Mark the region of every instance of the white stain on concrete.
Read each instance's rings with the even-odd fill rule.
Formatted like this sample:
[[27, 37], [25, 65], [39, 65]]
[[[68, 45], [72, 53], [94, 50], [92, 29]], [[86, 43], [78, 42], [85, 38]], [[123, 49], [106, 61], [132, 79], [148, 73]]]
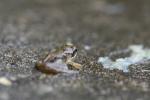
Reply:
[[132, 51], [131, 55], [128, 57], [123, 58], [119, 58], [114, 61], [113, 61], [108, 57], [99, 57], [98, 62], [99, 63], [101, 63], [104, 67], [105, 68], [109, 68], [111, 70], [116, 69], [123, 70], [123, 72], [127, 72], [129, 71], [128, 68], [130, 65], [142, 62], [142, 61], [149, 60], [150, 58], [150, 49], [142, 47], [144, 46], [142, 45], [132, 45], [127, 48]]

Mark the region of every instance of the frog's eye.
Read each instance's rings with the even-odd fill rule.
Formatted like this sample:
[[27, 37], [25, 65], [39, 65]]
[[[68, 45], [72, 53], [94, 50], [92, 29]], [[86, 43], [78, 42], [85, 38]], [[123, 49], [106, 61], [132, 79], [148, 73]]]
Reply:
[[77, 52], [77, 49], [75, 49], [72, 54], [72, 57], [76, 56]]

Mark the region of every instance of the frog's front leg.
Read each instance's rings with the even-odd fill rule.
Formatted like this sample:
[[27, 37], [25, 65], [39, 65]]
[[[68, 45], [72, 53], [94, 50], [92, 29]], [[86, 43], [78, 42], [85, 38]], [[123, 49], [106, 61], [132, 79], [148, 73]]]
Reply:
[[77, 63], [69, 60], [65, 63], [72, 66], [76, 68], [77, 69], [81, 69], [82, 65], [78, 63]]

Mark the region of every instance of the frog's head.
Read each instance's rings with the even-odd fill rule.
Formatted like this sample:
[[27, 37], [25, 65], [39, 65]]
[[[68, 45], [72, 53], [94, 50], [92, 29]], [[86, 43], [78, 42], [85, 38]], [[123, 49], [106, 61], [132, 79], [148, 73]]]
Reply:
[[63, 47], [64, 52], [63, 52], [65, 56], [69, 59], [70, 59], [74, 58], [77, 54], [77, 49], [75, 45], [74, 47], [74, 45], [69, 43], [69, 44], [64, 45], [64, 49]]

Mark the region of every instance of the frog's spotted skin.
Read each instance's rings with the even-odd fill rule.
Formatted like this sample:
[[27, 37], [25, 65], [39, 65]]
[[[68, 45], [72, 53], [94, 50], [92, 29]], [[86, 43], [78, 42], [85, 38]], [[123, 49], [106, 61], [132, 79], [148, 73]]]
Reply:
[[76, 68], [76, 69], [80, 69], [81, 67], [81, 65], [77, 63], [73, 62], [73, 61], [77, 54], [77, 49], [74, 45], [70, 44], [66, 44], [68, 45], [65, 45], [58, 49], [48, 54], [48, 55], [44, 60], [37, 62], [36, 67], [39, 70], [44, 73], [49, 74], [55, 74], [64, 72], [67, 73], [77, 73], [77, 71], [70, 70], [68, 69], [68, 65], [70, 65]]

